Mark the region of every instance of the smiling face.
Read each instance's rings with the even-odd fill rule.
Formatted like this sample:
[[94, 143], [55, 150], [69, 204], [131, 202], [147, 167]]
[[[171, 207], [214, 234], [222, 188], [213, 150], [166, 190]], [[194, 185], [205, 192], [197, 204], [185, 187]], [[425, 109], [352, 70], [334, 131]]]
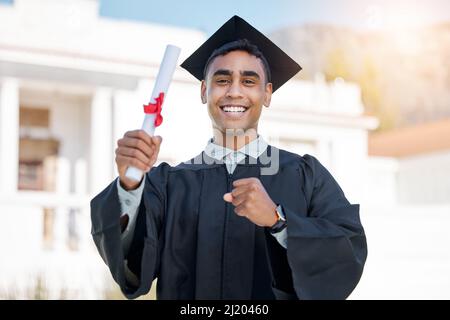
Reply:
[[256, 131], [262, 108], [263, 105], [269, 107], [272, 91], [272, 84], [266, 82], [263, 63], [259, 58], [244, 51], [238, 50], [217, 57], [212, 61], [208, 68], [205, 78], [202, 82], [201, 87], [201, 95], [203, 103], [207, 103], [209, 115], [212, 122], [213, 128], [225, 134], [230, 129], [241, 129], [245, 131], [252, 129]]

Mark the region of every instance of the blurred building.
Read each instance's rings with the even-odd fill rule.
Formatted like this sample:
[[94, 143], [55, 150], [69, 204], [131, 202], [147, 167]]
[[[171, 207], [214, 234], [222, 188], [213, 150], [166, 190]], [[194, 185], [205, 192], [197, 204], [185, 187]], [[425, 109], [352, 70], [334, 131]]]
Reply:
[[[181, 61], [206, 39], [206, 35], [196, 30], [110, 19], [98, 16], [98, 0], [15, 0], [13, 5], [0, 5], [0, 21], [9, 28], [0, 28], [0, 215], [4, 228], [0, 235], [0, 298], [9, 296], [30, 298], [29, 291], [41, 286], [49, 288], [49, 298], [101, 298], [112, 280], [92, 242], [90, 234], [89, 200], [117, 176], [114, 160], [115, 142], [128, 130], [140, 127], [143, 115], [141, 106], [148, 101], [166, 44], [174, 44], [182, 48]], [[370, 222], [369, 212], [377, 214], [373, 199], [389, 199], [388, 205], [398, 205], [398, 169], [407, 167], [394, 158], [370, 158], [368, 151], [368, 132], [377, 127], [377, 120], [364, 115], [359, 87], [340, 80], [327, 84], [319, 74], [313, 82], [291, 81], [273, 95], [271, 108], [264, 108], [259, 130], [263, 137], [276, 146], [301, 154], [314, 154], [330, 170], [341, 185], [350, 201], [354, 203], [364, 202], [362, 217]], [[174, 165], [197, 154], [203, 149], [212, 133], [205, 105], [200, 104], [200, 84], [182, 69], [178, 67], [163, 108], [164, 123], [156, 132], [164, 138], [159, 159]], [[356, 293], [356, 297], [371, 297], [373, 281], [369, 281]]]
[[450, 238], [450, 160], [450, 119], [444, 119], [437, 121], [369, 135], [369, 144], [368, 181], [364, 199], [363, 217], [369, 241], [369, 257], [364, 277], [354, 296], [362, 298], [401, 299], [448, 299], [450, 295], [450, 252], [449, 248]]
[[384, 171], [386, 175], [391, 177], [386, 179], [382, 176], [378, 183], [373, 183], [372, 188], [381, 189], [390, 194], [390, 201], [395, 201], [401, 204], [432, 205], [450, 203], [450, 118], [433, 122], [410, 126], [386, 132], [371, 135], [369, 139], [369, 154], [374, 164], [385, 162], [391, 168]]

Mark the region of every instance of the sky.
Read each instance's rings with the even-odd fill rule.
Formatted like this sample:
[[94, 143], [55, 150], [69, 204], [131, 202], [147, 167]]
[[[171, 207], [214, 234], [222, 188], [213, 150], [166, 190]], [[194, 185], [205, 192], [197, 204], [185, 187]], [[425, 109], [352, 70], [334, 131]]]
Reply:
[[[202, 0], [192, 0], [188, 1], [176, 0], [100, 0], [100, 14], [107, 17], [165, 24], [197, 29], [210, 35], [233, 15], [237, 14], [259, 29], [264, 32], [271, 32], [280, 28], [311, 23], [330, 24], [365, 29], [398, 28], [415, 26], [446, 21], [450, 21], [450, 0], [286, 0], [230, 0], [224, 1]], [[12, 4], [15, 0], [0, 0], [0, 3]]]
[[211, 34], [233, 15], [237, 14], [264, 32], [270, 32], [282, 27], [312, 23], [321, 23], [348, 26], [365, 29], [370, 29], [414, 26], [445, 21], [450, 21], [450, 0], [307, 0], [278, 0], [274, 1], [260, 0], [229, 0], [225, 1], [199, 0], [183, 1], [175, 0], [150, 1], [146, 0], [101, 0], [100, 13], [105, 16], [154, 22], [198, 29]]

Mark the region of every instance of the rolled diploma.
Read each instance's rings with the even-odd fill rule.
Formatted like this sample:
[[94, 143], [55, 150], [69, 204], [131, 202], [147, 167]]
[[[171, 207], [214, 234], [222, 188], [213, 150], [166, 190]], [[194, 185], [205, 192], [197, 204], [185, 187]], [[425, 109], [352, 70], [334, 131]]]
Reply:
[[[164, 93], [164, 97], [166, 97], [168, 88], [172, 79], [177, 63], [177, 62], [181, 49], [173, 45], [167, 45], [155, 82], [150, 101], [152, 103], [156, 103], [156, 99], [162, 91]], [[144, 120], [142, 125], [142, 129], [151, 136], [153, 136], [155, 129], [155, 124], [156, 113], [152, 114], [145, 114]], [[135, 181], [139, 181], [142, 179], [143, 173], [140, 169], [133, 167], [128, 167], [125, 175], [126, 177]]]

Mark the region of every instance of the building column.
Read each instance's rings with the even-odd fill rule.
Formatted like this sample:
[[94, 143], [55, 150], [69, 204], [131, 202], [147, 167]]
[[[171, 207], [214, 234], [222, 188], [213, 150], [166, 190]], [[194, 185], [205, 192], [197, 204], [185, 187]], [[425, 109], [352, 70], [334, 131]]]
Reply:
[[[68, 241], [69, 219], [69, 206], [55, 206], [54, 216], [53, 235], [54, 235], [53, 244], [53, 250], [63, 251], [67, 250]], [[56, 192], [56, 196], [61, 198], [67, 198], [70, 194], [70, 184], [69, 180], [70, 174], [70, 163], [68, 159], [62, 157], [58, 157], [57, 164], [57, 173], [55, 187]]]
[[111, 181], [113, 177], [113, 162], [114, 154], [112, 138], [112, 90], [107, 88], [98, 88], [93, 96], [91, 107], [90, 134], [90, 191], [92, 195], [96, 194], [103, 190]]
[[19, 129], [19, 85], [17, 79], [7, 78], [0, 81], [0, 192], [3, 196], [17, 192], [18, 184]]

